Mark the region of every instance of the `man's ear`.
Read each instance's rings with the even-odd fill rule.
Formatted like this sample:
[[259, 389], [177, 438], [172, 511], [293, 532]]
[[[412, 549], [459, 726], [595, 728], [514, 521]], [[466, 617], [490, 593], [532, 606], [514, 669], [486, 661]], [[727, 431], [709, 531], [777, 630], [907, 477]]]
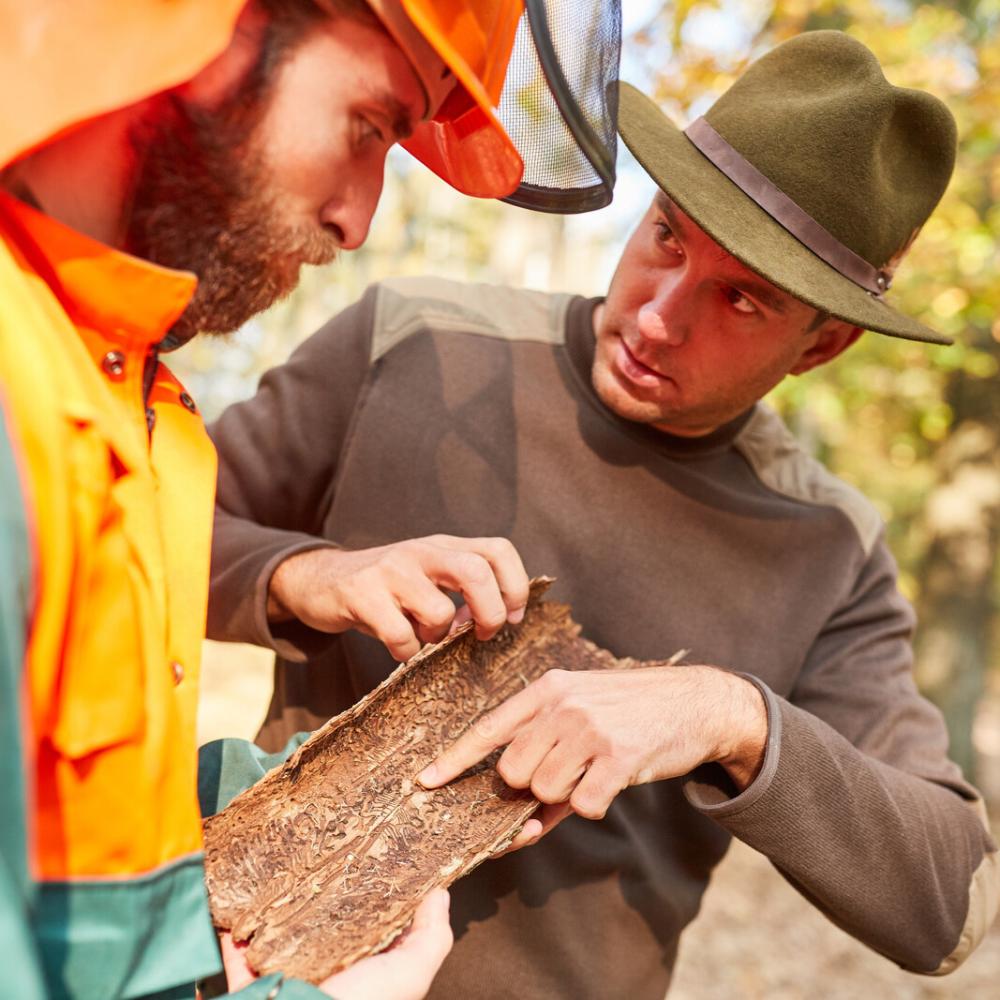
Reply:
[[802, 374], [833, 359], [839, 355], [858, 339], [862, 332], [861, 328], [836, 319], [830, 319], [817, 330], [815, 342], [804, 351], [797, 362], [790, 370], [790, 374]]

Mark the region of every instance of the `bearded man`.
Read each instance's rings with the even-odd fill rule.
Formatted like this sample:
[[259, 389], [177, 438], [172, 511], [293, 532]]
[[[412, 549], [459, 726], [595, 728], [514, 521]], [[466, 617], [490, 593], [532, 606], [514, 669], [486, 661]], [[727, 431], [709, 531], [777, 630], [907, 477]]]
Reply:
[[[495, 114], [522, 11], [519, 0], [463, 0], [447, 5], [415, 0], [193, 0], [81, 0], [71, 3], [0, 4], [4, 112], [0, 129], [0, 503], [0, 674], [4, 780], [0, 786], [0, 922], [8, 948], [5, 996], [89, 998], [190, 997], [194, 980], [219, 968], [219, 957], [203, 887], [194, 730], [200, 646], [204, 630], [215, 459], [194, 402], [160, 357], [201, 331], [227, 333], [294, 287], [302, 264], [319, 264], [362, 244], [379, 197], [386, 153], [398, 140], [465, 193], [489, 197], [509, 196], [521, 181], [522, 159]], [[345, 552], [324, 608], [337, 627], [366, 629], [402, 656], [447, 631], [455, 610], [445, 591], [462, 591], [483, 638], [523, 613], [528, 580], [513, 547], [502, 539], [437, 537], [388, 546], [361, 559]], [[230, 984], [248, 997], [420, 997], [450, 944], [446, 893], [428, 899], [403, 945], [315, 988], [275, 974], [256, 981], [231, 941], [224, 941]]]
[[452, 888], [457, 943], [431, 990], [438, 996], [662, 999], [684, 927], [694, 918], [712, 871], [734, 835], [766, 854], [791, 883], [842, 928], [908, 970], [935, 975], [956, 967], [985, 933], [997, 905], [997, 855], [980, 798], [950, 761], [941, 716], [916, 690], [911, 671], [913, 611], [900, 594], [880, 518], [870, 503], [807, 456], [761, 399], [778, 381], [833, 360], [867, 329], [933, 343], [945, 339], [893, 308], [884, 294], [900, 256], [936, 205], [954, 168], [955, 126], [946, 107], [932, 95], [889, 85], [871, 51], [842, 33], [819, 31], [790, 40], [762, 58], [699, 120], [680, 133], [647, 98], [625, 86], [620, 93], [620, 133], [659, 190], [628, 242], [604, 300], [410, 278], [376, 286], [263, 379], [257, 397], [230, 409], [212, 431], [221, 455], [209, 633], [269, 646], [279, 653], [275, 693], [260, 741], [276, 748], [295, 730], [315, 727], [378, 684], [393, 665], [363, 637], [324, 635], [322, 569], [342, 549], [361, 549], [430, 530], [508, 535], [534, 572], [555, 575], [554, 596], [572, 605], [586, 637], [619, 656], [664, 661], [683, 648], [687, 660], [672, 667], [584, 673], [553, 671], [483, 718], [420, 779], [438, 787], [499, 746], [502, 777], [546, 803], [533, 831], [553, 830], [536, 846], [485, 865]]

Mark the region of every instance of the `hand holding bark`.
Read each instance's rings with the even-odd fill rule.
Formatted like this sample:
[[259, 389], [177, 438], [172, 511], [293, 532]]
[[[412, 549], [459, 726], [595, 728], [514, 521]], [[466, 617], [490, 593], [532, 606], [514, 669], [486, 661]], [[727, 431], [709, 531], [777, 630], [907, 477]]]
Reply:
[[[349, 969], [329, 977], [317, 986], [320, 991], [339, 1000], [367, 1000], [377, 997], [381, 1000], [421, 1000], [427, 993], [433, 979], [452, 946], [453, 936], [449, 920], [449, 894], [442, 889], [430, 893], [417, 909], [409, 929], [385, 952], [359, 961]], [[227, 931], [219, 939], [228, 984], [230, 991], [241, 989], [257, 978], [247, 964], [245, 957], [245, 947], [235, 944]]]
[[274, 623], [295, 619], [321, 631], [338, 633], [354, 627], [382, 641], [397, 660], [407, 660], [425, 643], [438, 641], [446, 635], [457, 613], [445, 590], [462, 593], [480, 639], [490, 639], [505, 622], [520, 622], [528, 596], [528, 578], [518, 554], [509, 541], [501, 538], [464, 538], [437, 535], [364, 550], [315, 549], [293, 555], [278, 566], [270, 580], [267, 618]]
[[479, 720], [418, 777], [427, 788], [444, 785], [499, 747], [507, 746], [496, 766], [502, 778], [514, 788], [529, 788], [542, 803], [569, 803], [573, 812], [591, 819], [601, 819], [619, 791], [632, 785], [680, 776], [709, 761], [722, 764], [740, 789], [746, 788], [760, 770], [767, 738], [767, 721], [764, 700], [752, 682], [717, 668], [701, 665], [654, 667], [625, 671], [597, 671], [580, 673], [552, 670]]

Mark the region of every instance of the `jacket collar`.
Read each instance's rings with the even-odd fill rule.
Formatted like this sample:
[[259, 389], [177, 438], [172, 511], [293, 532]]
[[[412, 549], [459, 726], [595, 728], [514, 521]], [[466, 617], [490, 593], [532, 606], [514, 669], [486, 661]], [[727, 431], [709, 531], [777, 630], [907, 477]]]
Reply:
[[74, 323], [99, 331], [109, 341], [131, 350], [159, 342], [188, 305], [197, 285], [196, 277], [192, 273], [167, 269], [114, 249], [81, 234], [5, 193], [0, 191], [0, 224], [29, 264], [50, 287]]

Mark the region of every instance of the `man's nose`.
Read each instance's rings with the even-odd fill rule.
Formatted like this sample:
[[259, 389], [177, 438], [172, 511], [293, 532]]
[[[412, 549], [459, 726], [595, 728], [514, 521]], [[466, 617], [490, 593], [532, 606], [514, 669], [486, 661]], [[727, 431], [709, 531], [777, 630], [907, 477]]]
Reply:
[[686, 292], [683, 281], [672, 280], [661, 282], [653, 298], [640, 307], [637, 319], [638, 332], [646, 340], [668, 346], [680, 346], [686, 341], [688, 334], [685, 301]]
[[383, 169], [372, 170], [357, 172], [350, 182], [339, 185], [339, 190], [324, 206], [320, 214], [321, 223], [336, 232], [342, 250], [355, 250], [365, 242], [382, 190], [383, 182]]

